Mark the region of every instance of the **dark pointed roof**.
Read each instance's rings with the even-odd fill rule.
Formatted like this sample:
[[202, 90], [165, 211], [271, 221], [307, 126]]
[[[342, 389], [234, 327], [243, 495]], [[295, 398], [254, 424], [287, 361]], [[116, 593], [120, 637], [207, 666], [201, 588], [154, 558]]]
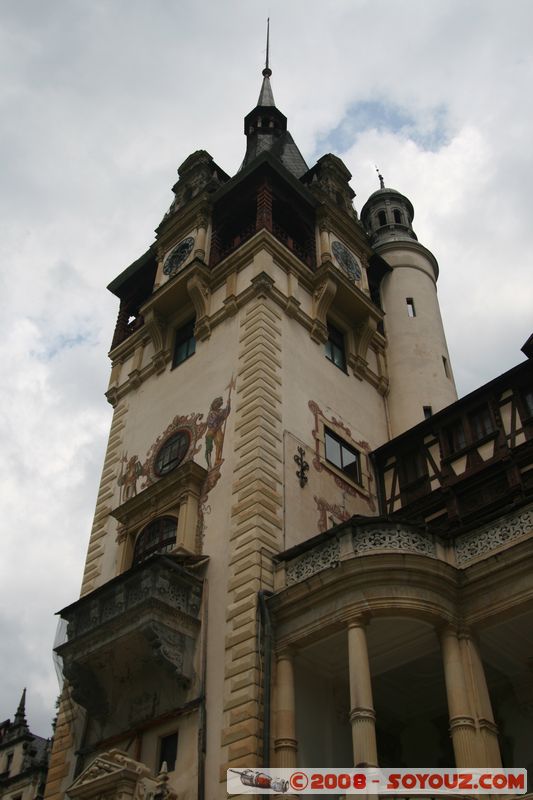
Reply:
[[247, 146], [245, 156], [240, 168], [241, 170], [248, 166], [257, 156], [267, 151], [277, 158], [291, 174], [298, 178], [308, 171], [308, 167], [296, 144], [287, 128], [287, 118], [276, 107], [271, 86], [270, 77], [272, 72], [268, 65], [262, 71], [263, 79], [257, 105], [245, 118], [244, 132], [247, 138]]
[[258, 107], [263, 106], [267, 107], [270, 106], [275, 107], [275, 103], [274, 99], [271, 85], [270, 80], [270, 76], [271, 72], [269, 69], [267, 74], [267, 69], [263, 70], [264, 76], [257, 104]]
[[26, 688], [24, 688], [22, 694], [17, 710], [14, 717], [14, 726], [22, 726], [26, 727], [27, 725], [25, 714]]

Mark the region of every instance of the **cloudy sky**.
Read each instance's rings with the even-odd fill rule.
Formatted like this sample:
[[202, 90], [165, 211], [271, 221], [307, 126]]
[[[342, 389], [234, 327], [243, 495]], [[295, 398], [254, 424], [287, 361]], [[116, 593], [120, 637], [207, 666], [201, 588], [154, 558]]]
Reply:
[[277, 105], [288, 116], [290, 129], [310, 166], [326, 151], [341, 155], [352, 173], [358, 211], [378, 183], [373, 165], [378, 164], [388, 184], [403, 191], [415, 204], [415, 231], [441, 263], [440, 300], [459, 391], [462, 395], [524, 359], [519, 349], [532, 330], [531, 187], [533, 183], [533, 63], [531, 43], [533, 4], [528, 0], [271, 0], [264, 4], [249, 0], [4, 0], [0, 2], [1, 291], [2, 313], [0, 408], [2, 521], [0, 571], [0, 720], [13, 715], [23, 685], [28, 685], [28, 717], [34, 732], [47, 736], [58, 689], [51, 658], [57, 610], [77, 598], [111, 411], [104, 397], [108, 374], [107, 354], [118, 307], [104, 286], [153, 242], [153, 231], [169, 204], [177, 167], [194, 149], [207, 149], [225, 171], [234, 174], [244, 153], [243, 117], [256, 103], [264, 54], [265, 17], [270, 13], [272, 82]]

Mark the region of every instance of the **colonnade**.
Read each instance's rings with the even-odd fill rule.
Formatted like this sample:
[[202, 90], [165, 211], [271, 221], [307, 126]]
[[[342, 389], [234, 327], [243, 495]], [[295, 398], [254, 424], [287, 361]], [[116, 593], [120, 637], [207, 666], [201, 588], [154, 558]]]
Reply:
[[[502, 767], [495, 723], [483, 666], [476, 643], [469, 630], [445, 625], [436, 630], [440, 640], [451, 735], [456, 767]], [[373, 701], [371, 672], [368, 654], [365, 617], [354, 617], [347, 624], [348, 664], [350, 691], [350, 716], [354, 765], [377, 766], [379, 761], [376, 740], [376, 718]], [[274, 692], [275, 728], [274, 749], [277, 767], [298, 767], [296, 728], [294, 673], [294, 649], [286, 649], [278, 652]]]

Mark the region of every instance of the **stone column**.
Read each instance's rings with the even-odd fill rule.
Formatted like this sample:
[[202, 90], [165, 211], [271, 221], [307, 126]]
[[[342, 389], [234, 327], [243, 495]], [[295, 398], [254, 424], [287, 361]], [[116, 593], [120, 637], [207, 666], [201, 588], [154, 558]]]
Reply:
[[348, 626], [348, 648], [350, 691], [351, 708], [350, 717], [352, 728], [352, 739], [354, 759], [354, 765], [378, 766], [375, 727], [375, 715], [373, 704], [370, 670], [364, 621], [360, 618], [349, 621]]
[[327, 222], [323, 221], [320, 225], [320, 260], [322, 263], [327, 261], [331, 261], [331, 255], [329, 243], [329, 227]]
[[461, 631], [459, 637], [464, 667], [471, 677], [470, 681], [475, 702], [475, 709], [478, 723], [480, 752], [483, 758], [481, 765], [485, 767], [498, 768], [502, 766], [498, 737], [498, 730], [495, 723], [483, 665], [476, 642], [468, 631]]
[[194, 253], [195, 257], [205, 261], [206, 251], [206, 239], [208, 223], [208, 217], [206, 213], [204, 213], [199, 216], [197, 223], [197, 232]]
[[455, 757], [455, 764], [457, 768], [480, 766], [480, 756], [478, 751], [475, 721], [472, 715], [472, 709], [467, 690], [467, 683], [464, 671], [459, 640], [456, 630], [450, 626], [446, 626], [440, 633], [450, 726], [450, 731], [452, 739]]
[[275, 690], [275, 701], [274, 705], [276, 734], [274, 744], [276, 766], [280, 768], [292, 768], [297, 766], [297, 746], [295, 716], [295, 701], [293, 656], [290, 651], [283, 651], [277, 655], [277, 664]]

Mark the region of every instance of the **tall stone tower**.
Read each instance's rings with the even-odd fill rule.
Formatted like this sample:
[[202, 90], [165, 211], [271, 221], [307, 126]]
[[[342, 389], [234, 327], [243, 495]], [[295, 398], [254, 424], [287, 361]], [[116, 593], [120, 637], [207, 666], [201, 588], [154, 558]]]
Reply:
[[457, 399], [457, 395], [439, 309], [436, 287], [438, 264], [432, 253], [419, 243], [412, 227], [414, 212], [411, 202], [396, 190], [385, 187], [380, 174], [381, 188], [372, 194], [363, 207], [361, 217], [375, 251], [384, 258], [392, 269], [382, 281], [381, 294], [385, 319], [385, 332], [387, 340], [387, 358], [390, 384], [389, 399], [392, 435], [398, 435], [420, 421], [422, 411], [426, 419]]
[[[123, 786], [132, 796], [141, 780], [156, 793], [203, 799], [225, 797], [225, 770], [230, 765], [295, 764], [293, 666], [289, 649], [274, 649], [270, 594], [279, 588], [284, 561], [354, 517], [374, 520], [383, 510], [383, 490], [371, 454], [390, 439], [456, 398], [435, 291], [437, 262], [413, 235], [411, 202], [397, 192], [383, 187], [366, 202], [361, 223], [354, 208], [349, 171], [340, 159], [328, 153], [309, 169], [287, 128], [287, 119], [275, 105], [267, 65], [256, 107], [245, 118], [246, 152], [238, 173], [230, 178], [205, 150], [192, 153], [179, 168], [173, 202], [156, 231], [155, 243], [108, 286], [121, 302], [110, 354], [112, 365], [107, 397], [114, 411], [79, 599], [60, 613], [68, 623], [68, 640], [58, 648], [66, 679], [45, 798], [101, 796]], [[350, 629], [350, 652], [363, 659], [365, 644], [355, 622]], [[377, 759], [370, 737], [358, 754], [371, 764]], [[349, 735], [338, 752], [351, 759]], [[343, 555], [324, 540], [334, 561]]]

